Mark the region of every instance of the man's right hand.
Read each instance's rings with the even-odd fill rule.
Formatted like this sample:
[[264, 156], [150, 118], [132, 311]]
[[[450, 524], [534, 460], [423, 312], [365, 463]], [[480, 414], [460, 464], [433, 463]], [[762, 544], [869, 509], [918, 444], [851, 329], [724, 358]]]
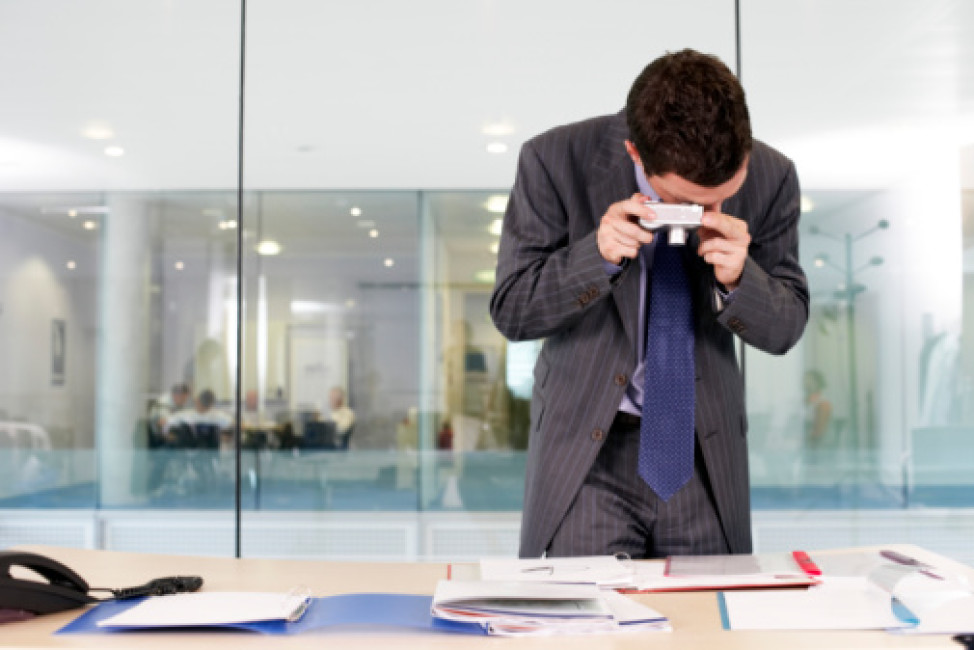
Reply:
[[653, 242], [653, 233], [639, 225], [639, 219], [648, 219], [652, 213], [651, 209], [644, 204], [649, 198], [637, 192], [629, 199], [612, 204], [601, 219], [597, 234], [597, 242], [600, 253], [605, 260], [619, 266], [624, 258], [635, 259], [639, 252], [640, 246]]

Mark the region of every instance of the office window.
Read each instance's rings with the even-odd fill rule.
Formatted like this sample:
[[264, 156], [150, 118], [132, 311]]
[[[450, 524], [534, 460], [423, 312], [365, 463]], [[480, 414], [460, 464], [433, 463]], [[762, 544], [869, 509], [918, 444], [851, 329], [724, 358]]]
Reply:
[[[249, 0], [243, 53], [240, 1], [119, 3], [108, 0], [59, 3], [56, 22], [45, 5], [17, 0], [0, 4], [0, 79], [8, 92], [0, 118], [0, 545], [34, 542], [169, 552], [233, 554], [251, 555], [378, 559], [475, 557], [516, 551], [534, 362], [543, 342], [509, 343], [493, 328], [487, 312], [499, 224], [522, 141], [552, 126], [621, 109], [629, 84], [646, 62], [664, 51], [692, 47], [716, 54], [735, 68], [735, 7], [741, 7], [740, 62], [756, 135], [795, 159], [804, 193], [800, 251], [812, 294], [809, 326], [799, 346], [781, 358], [745, 349], [755, 543], [758, 551], [908, 540], [969, 562], [974, 507], [969, 257], [974, 167], [971, 121], [971, 7], [964, 2], [770, 2], [766, 0], [612, 1], [593, 14], [587, 2], [350, 4]], [[644, 15], [653, 20], [647, 38], [618, 38], [622, 24]]]

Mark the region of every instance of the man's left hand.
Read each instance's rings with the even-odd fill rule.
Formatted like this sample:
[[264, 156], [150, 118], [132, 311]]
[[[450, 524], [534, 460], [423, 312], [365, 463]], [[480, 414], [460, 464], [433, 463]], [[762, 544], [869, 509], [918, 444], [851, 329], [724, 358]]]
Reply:
[[704, 260], [713, 266], [716, 280], [729, 291], [736, 289], [739, 284], [747, 256], [751, 238], [745, 221], [718, 211], [704, 213], [698, 233], [700, 243], [697, 252]]

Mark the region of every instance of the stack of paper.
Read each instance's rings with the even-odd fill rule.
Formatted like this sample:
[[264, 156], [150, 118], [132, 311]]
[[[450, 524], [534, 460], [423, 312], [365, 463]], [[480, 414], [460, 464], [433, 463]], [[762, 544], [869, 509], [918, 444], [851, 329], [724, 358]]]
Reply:
[[478, 622], [492, 635], [532, 635], [600, 633], [633, 630], [670, 630], [668, 620], [660, 613], [611, 590], [603, 590], [594, 584], [551, 583], [523, 581], [491, 581], [443, 580], [438, 583], [433, 599], [432, 614], [439, 619], [466, 623]]
[[974, 593], [969, 583], [961, 577], [933, 577], [910, 567], [887, 565], [874, 569], [866, 576], [824, 576], [820, 584], [806, 590], [730, 592], [719, 594], [723, 623], [725, 629], [742, 630], [827, 630], [884, 629], [899, 633], [959, 633], [974, 632]]
[[802, 587], [816, 584], [818, 580], [802, 571], [790, 554], [766, 554], [760, 555], [679, 556], [670, 557], [666, 563], [620, 560], [613, 556], [599, 556], [567, 558], [515, 559], [483, 559], [479, 566], [479, 578], [483, 580], [538, 582], [586, 583], [609, 589], [617, 589], [627, 592], [653, 592], [768, 587]]

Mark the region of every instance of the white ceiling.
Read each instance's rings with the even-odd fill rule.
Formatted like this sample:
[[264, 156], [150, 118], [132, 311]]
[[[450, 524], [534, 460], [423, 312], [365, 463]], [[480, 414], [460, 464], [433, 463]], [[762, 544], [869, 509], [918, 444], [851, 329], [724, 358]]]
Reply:
[[[604, 0], [598, 3], [563, 0], [445, 0], [326, 2], [310, 0], [247, 0], [244, 168], [247, 189], [298, 188], [503, 188], [511, 185], [519, 143], [554, 124], [620, 109], [631, 80], [645, 63], [664, 51], [689, 46], [716, 54], [735, 66], [734, 0]], [[227, 189], [236, 187], [240, 77], [240, 3], [236, 0], [145, 0], [1, 0], [0, 15], [0, 190]], [[884, 188], [932, 155], [955, 155], [974, 140], [974, 3], [958, 0], [859, 0], [741, 0], [743, 77], [758, 134], [795, 158], [806, 189]], [[86, 138], [81, 133], [94, 124], [109, 128], [114, 135], [105, 141]], [[488, 154], [484, 147], [494, 138], [510, 146], [506, 154]], [[501, 124], [510, 130], [503, 136], [486, 136], [484, 126]], [[126, 155], [113, 159], [102, 152], [110, 143], [123, 147]], [[963, 185], [974, 188], [970, 145]]]

